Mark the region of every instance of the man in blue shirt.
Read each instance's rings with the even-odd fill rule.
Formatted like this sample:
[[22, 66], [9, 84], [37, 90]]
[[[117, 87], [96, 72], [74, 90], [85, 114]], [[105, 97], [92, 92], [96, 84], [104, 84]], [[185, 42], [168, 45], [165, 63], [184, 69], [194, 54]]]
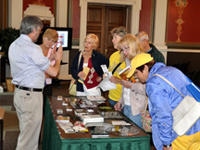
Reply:
[[192, 95], [188, 90], [186, 86], [190, 84], [190, 82], [186, 76], [179, 70], [173, 67], [166, 66], [165, 64], [158, 62], [156, 64], [152, 56], [146, 53], [142, 53], [137, 55], [132, 59], [131, 64], [131, 69], [127, 77], [131, 77], [133, 75], [137, 78], [143, 83], [146, 83], [146, 92], [149, 98], [149, 110], [152, 120], [152, 133], [154, 145], [157, 150], [194, 150], [200, 149], [200, 119], [198, 119], [196, 123], [182, 136], [178, 136], [173, 129], [173, 119], [172, 112], [178, 105], [183, 99], [182, 95], [178, 92], [164, 80], [158, 76], [153, 76], [154, 74], [158, 74], [164, 77], [176, 87], [183, 95], [187, 95], [192, 96]]
[[20, 36], [10, 45], [9, 50], [9, 58], [11, 69], [12, 79], [13, 77], [12, 83], [15, 84], [14, 103], [19, 121], [20, 132], [19, 136], [16, 150], [34, 150], [38, 149], [38, 142], [42, 119], [43, 101], [43, 97], [42, 93], [44, 85], [45, 77], [45, 72], [51, 76], [55, 77], [58, 74], [62, 57], [62, 47], [59, 47], [58, 52], [55, 48], [51, 56], [55, 58], [56, 62], [55, 66], [51, 66], [48, 58], [44, 56], [41, 48], [33, 42], [36, 42], [38, 38], [43, 27], [43, 23], [38, 17], [34, 16], [27, 16], [21, 21], [20, 32]]

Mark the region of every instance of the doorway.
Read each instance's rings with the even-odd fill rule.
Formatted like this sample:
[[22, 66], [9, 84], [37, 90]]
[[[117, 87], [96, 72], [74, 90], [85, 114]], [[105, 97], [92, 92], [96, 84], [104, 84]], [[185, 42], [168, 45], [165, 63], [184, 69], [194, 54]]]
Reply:
[[113, 47], [112, 39], [112, 35], [110, 33], [111, 30], [115, 27], [123, 26], [127, 28], [128, 28], [128, 23], [127, 18], [130, 7], [126, 6], [121, 6], [117, 5], [117, 6], [112, 5], [107, 5], [89, 4], [87, 10], [87, 34], [89, 33], [93, 33], [97, 35], [99, 39], [99, 46], [97, 50], [98, 51], [103, 54], [107, 57], [110, 57], [111, 54], [116, 51]]
[[128, 12], [126, 18], [127, 23], [125, 23], [129, 26], [128, 28], [130, 32], [130, 33], [135, 34], [139, 31], [139, 19], [141, 7], [141, 0], [120, 0], [122, 1], [116, 0], [79, 0], [80, 12], [80, 27], [79, 44], [79, 49], [83, 49], [83, 47], [84, 39], [87, 33], [87, 16], [88, 6], [91, 4], [112, 6], [116, 6], [120, 7], [124, 6], [129, 7]]

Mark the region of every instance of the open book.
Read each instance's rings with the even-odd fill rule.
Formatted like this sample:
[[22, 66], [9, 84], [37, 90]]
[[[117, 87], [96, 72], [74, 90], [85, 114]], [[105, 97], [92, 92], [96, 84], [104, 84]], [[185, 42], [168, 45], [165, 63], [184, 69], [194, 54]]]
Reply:
[[127, 74], [128, 74], [131, 68], [132, 67], [128, 66], [120, 72], [119, 73], [120, 77], [124, 80], [130, 81], [134, 83], [135, 82], [136, 82], [135, 78], [132, 76], [129, 78], [127, 78]]

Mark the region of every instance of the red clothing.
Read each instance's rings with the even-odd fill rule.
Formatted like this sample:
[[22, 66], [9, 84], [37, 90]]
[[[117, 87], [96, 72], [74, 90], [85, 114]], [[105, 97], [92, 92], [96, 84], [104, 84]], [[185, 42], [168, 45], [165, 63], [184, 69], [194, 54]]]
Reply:
[[100, 83], [96, 81], [96, 78], [99, 76], [95, 70], [92, 64], [91, 58], [89, 58], [88, 62], [88, 66], [90, 69], [90, 70], [84, 82], [84, 83], [88, 90], [89, 89], [95, 87]]

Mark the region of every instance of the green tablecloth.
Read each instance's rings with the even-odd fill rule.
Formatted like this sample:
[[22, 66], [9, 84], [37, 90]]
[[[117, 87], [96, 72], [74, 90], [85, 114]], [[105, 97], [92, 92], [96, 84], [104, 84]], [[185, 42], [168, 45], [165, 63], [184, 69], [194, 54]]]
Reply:
[[64, 139], [60, 136], [52, 111], [50, 107], [49, 101], [48, 99], [46, 104], [45, 111], [45, 117], [44, 124], [42, 149], [45, 150], [150, 150], [150, 138], [149, 136], [129, 137], [125, 137], [105, 138], [89, 138], [69, 139]]

